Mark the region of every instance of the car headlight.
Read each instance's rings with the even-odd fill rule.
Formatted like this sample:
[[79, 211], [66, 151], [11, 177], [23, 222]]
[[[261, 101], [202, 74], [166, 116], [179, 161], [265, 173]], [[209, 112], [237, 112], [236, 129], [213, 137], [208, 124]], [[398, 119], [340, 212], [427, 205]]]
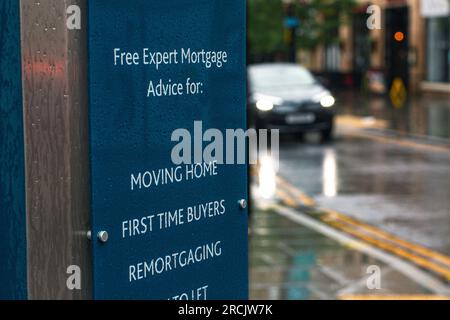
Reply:
[[320, 99], [320, 103], [322, 107], [326, 108], [330, 108], [330, 107], [334, 106], [335, 102], [336, 102], [334, 97], [331, 95], [326, 95]]
[[256, 106], [258, 110], [268, 112], [266, 111], [271, 111], [274, 107], [274, 103], [271, 101], [267, 99], [261, 99], [256, 102]]

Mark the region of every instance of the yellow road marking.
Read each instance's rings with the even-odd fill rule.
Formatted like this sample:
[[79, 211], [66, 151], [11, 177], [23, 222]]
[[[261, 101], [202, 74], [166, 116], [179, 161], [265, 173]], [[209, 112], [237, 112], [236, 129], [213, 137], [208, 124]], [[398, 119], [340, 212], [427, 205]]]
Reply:
[[339, 296], [340, 301], [341, 300], [383, 300], [392, 301], [396, 300], [405, 301], [409, 300], [413, 301], [436, 300], [449, 300], [449, 297], [437, 295], [372, 295], [361, 295], [345, 294]]
[[360, 137], [373, 140], [382, 143], [386, 143], [398, 145], [405, 147], [411, 147], [411, 148], [427, 150], [435, 152], [446, 153], [450, 153], [450, 148], [443, 146], [438, 146], [426, 144], [417, 143], [417, 142], [401, 140], [385, 137], [376, 136], [360, 132], [345, 132], [345, 135], [350, 136], [356, 137]]
[[[426, 268], [450, 280], [450, 258], [444, 255], [421, 246], [414, 244], [369, 225], [334, 211], [326, 209], [320, 209], [328, 215], [321, 217], [322, 221], [358, 238], [363, 240], [367, 243], [371, 244], [411, 261], [422, 267]], [[297, 206], [297, 201], [290, 194], [296, 196], [303, 204], [315, 207], [316, 203], [313, 199], [303, 193], [294, 186], [281, 177], [277, 177], [277, 181], [282, 189], [278, 187], [277, 194], [283, 201], [287, 205], [294, 208]], [[440, 265], [428, 260], [424, 257], [430, 258], [447, 266]], [[359, 232], [356, 228], [363, 229], [365, 233]], [[367, 232], [378, 237], [378, 239], [367, 234]], [[414, 251], [410, 252], [404, 249]]]
[[[426, 149], [438, 152], [443, 152], [450, 153], [450, 147], [433, 145], [411, 141], [401, 140], [387, 137], [383, 137], [374, 135], [357, 130], [347, 131], [347, 130], [343, 132], [346, 135], [365, 138], [378, 141], [382, 143], [387, 143], [401, 145], [401, 146], [417, 148], [422, 149]], [[388, 128], [387, 121], [375, 118], [370, 121], [366, 120], [365, 118], [347, 115], [341, 115], [336, 117], [336, 122], [338, 126], [359, 129], [369, 128], [384, 129]]]
[[328, 217], [340, 220], [352, 225], [356, 226], [367, 231], [368, 232], [373, 234], [380, 238], [390, 241], [419, 254], [430, 258], [445, 265], [450, 266], [450, 259], [449, 257], [437, 252], [419, 245], [412, 243], [388, 233], [382, 230], [357, 220], [346, 216], [342, 214], [332, 210], [324, 209], [323, 211], [328, 213], [330, 215]]
[[445, 267], [436, 264], [424, 258], [419, 256], [380, 240], [371, 237], [352, 228], [347, 226], [340, 222], [336, 221], [326, 221], [326, 217], [322, 217], [323, 221], [347, 233], [365, 241], [382, 249], [393, 253], [397, 255], [413, 262], [418, 265], [434, 272], [444, 277], [449, 281], [450, 279], [450, 270]]
[[386, 129], [388, 128], [388, 124], [386, 120], [376, 119], [378, 118], [368, 117], [366, 118], [348, 115], [340, 115], [336, 117], [336, 124], [339, 126], [348, 126], [358, 128], [369, 128]]
[[286, 190], [290, 192], [300, 200], [303, 205], [311, 207], [315, 207], [316, 206], [316, 202], [310, 197], [303, 193], [297, 188], [288, 182], [283, 178], [279, 176], [277, 176], [277, 181], [281, 186], [285, 187]]
[[294, 208], [296, 207], [297, 203], [289, 194], [279, 189], [276, 192], [277, 196], [287, 205]]

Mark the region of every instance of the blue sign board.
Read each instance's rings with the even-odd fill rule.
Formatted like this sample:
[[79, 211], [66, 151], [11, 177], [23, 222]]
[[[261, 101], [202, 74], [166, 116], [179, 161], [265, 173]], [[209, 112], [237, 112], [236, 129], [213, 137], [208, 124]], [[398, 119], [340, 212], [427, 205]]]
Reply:
[[247, 167], [243, 165], [224, 165], [219, 162], [192, 157], [192, 162], [177, 163], [172, 156], [179, 141], [175, 132], [189, 133], [192, 138], [192, 154], [206, 146], [202, 132], [213, 128], [223, 132], [227, 129], [246, 129], [245, 0], [177, 0], [159, 1], [137, 0], [90, 0], [88, 3], [90, 126], [91, 193], [93, 260], [94, 299], [187, 299], [191, 300], [230, 299], [248, 299], [247, 259], [247, 211], [238, 205], [238, 200], [247, 198]]
[[25, 168], [23, 115], [21, 65], [20, 34], [20, 12], [19, 1], [8, 1], [0, 1], [0, 105], [0, 223], [0, 300], [7, 299], [27, 299], [27, 280], [26, 225], [25, 198]]

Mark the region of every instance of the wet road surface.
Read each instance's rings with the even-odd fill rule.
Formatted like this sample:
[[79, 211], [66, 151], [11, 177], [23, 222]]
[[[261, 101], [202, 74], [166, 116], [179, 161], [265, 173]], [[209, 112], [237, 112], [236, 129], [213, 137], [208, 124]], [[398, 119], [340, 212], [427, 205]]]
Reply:
[[[289, 300], [303, 300], [368, 299], [376, 295], [376, 297], [412, 299], [418, 297], [422, 299], [440, 297], [386, 264], [368, 255], [342, 245], [335, 241], [299, 224], [293, 222], [271, 210], [258, 210], [253, 214], [252, 231], [250, 239], [250, 299]], [[380, 290], [375, 290], [367, 286], [373, 265], [381, 271]]]
[[450, 98], [449, 94], [432, 95], [428, 94], [423, 94], [419, 96], [411, 97], [407, 103], [401, 108], [395, 108], [390, 105], [387, 97], [366, 94], [352, 90], [350, 91], [336, 92], [338, 99], [338, 113], [342, 115], [352, 115], [362, 117], [373, 117], [383, 121], [386, 129], [392, 130], [401, 135], [425, 136], [434, 139], [450, 139]]
[[314, 198], [320, 206], [344, 213], [408, 240], [449, 255], [450, 247], [450, 152], [438, 152], [369, 139], [362, 137], [339, 134], [334, 142], [326, 145], [315, 142], [298, 143], [297, 141], [287, 140], [282, 143], [280, 153], [280, 175], [303, 192]]
[[[309, 225], [294, 222], [275, 210], [258, 208], [261, 202], [259, 190], [267, 181], [254, 188], [256, 209], [252, 218], [252, 233], [250, 238], [251, 299], [363, 299], [373, 297], [399, 297], [414, 298], [439, 297], [440, 290], [434, 290], [427, 279], [417, 280], [412, 273], [402, 271], [412, 268], [430, 275], [444, 291], [444, 296], [449, 297], [450, 267], [450, 150], [447, 145], [432, 145], [419, 141], [375, 134], [371, 131], [354, 125], [353, 121], [339, 121], [335, 141], [324, 144], [313, 134], [300, 141], [294, 136], [283, 137], [280, 146], [280, 169], [274, 185], [276, 194], [272, 200], [292, 208], [300, 215], [304, 214], [325, 225], [370, 247], [368, 251], [361, 250], [360, 245], [346, 245], [320, 232], [322, 225], [315, 230]], [[373, 291], [367, 287], [368, 269], [373, 265], [381, 269], [382, 277], [382, 289]], [[381, 250], [381, 254], [371, 254], [371, 248]], [[400, 265], [389, 262], [391, 257], [400, 261]], [[386, 253], [388, 259], [378, 259]]]

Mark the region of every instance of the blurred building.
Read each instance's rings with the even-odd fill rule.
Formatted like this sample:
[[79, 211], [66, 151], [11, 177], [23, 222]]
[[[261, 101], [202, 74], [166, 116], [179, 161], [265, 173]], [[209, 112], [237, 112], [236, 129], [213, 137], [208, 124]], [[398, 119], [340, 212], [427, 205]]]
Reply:
[[[391, 88], [394, 79], [401, 78], [409, 92], [441, 92], [450, 93], [450, 0], [358, 0], [357, 8], [351, 13], [350, 22], [344, 25], [338, 30], [341, 39], [340, 44], [326, 47], [320, 46], [313, 52], [298, 51], [299, 61], [317, 73], [331, 77], [333, 82], [344, 86], [357, 87], [367, 85], [374, 91], [385, 93]], [[368, 14], [367, 9], [372, 5], [377, 5], [381, 10], [381, 29], [369, 29], [367, 25]]]

